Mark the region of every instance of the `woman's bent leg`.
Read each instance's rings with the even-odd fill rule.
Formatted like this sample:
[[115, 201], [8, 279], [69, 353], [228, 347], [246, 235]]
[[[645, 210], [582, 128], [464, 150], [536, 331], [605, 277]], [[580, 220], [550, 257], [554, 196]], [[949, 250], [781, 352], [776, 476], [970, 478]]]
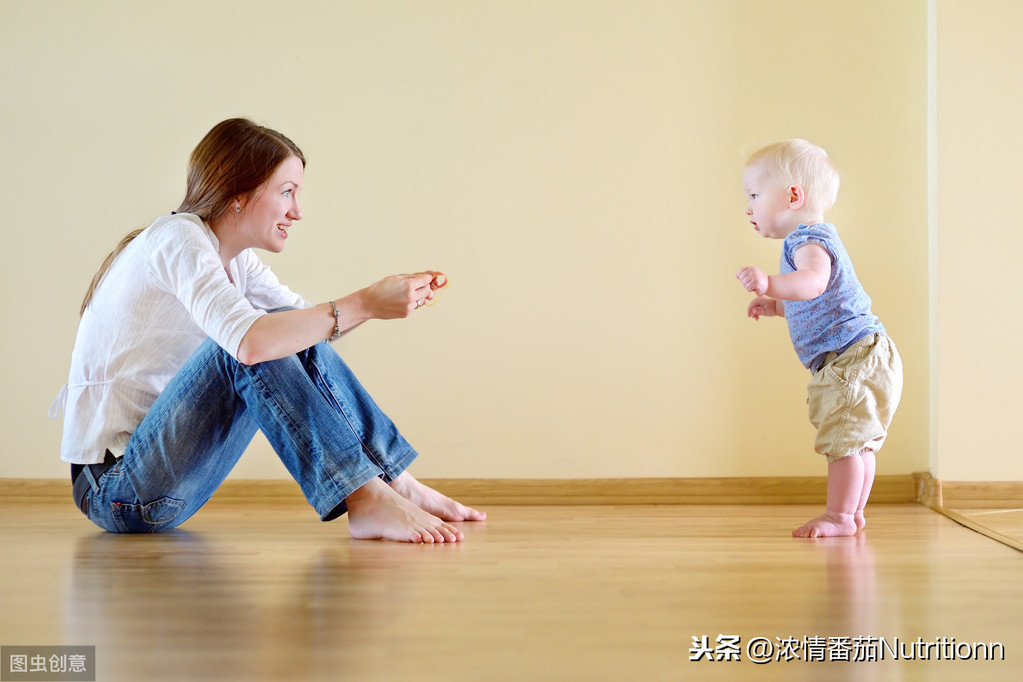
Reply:
[[[122, 461], [100, 478], [99, 500], [90, 498], [93, 521], [113, 532], [146, 532], [173, 527], [183, 522], [205, 504], [233, 468], [258, 429], [262, 431], [321, 518], [334, 518], [345, 511], [344, 498], [383, 472], [365, 456], [361, 440], [354, 434], [348, 420], [314, 383], [298, 355], [246, 367], [210, 340], [197, 350], [154, 403], [130, 439]], [[138, 517], [138, 521], [119, 518], [127, 514]]]
[[416, 452], [401, 434], [391, 419], [382, 411], [332, 346], [328, 344], [318, 344], [298, 354], [311, 379], [324, 396], [344, 418], [352, 436], [358, 439], [367, 458], [381, 470], [384, 482], [390, 483], [404, 471], [417, 456]]
[[257, 429], [242, 399], [236, 394], [217, 357], [221, 349], [212, 342], [205, 342], [193, 355], [157, 399], [130, 439], [122, 459], [99, 479], [98, 489], [90, 493], [90, 519], [101, 527], [113, 532], [152, 532], [174, 527], [185, 521], [207, 502], [232, 469], [249, 444]]
[[222, 371], [229, 379], [233, 389], [245, 404], [247, 413], [266, 437], [292, 476], [298, 483], [306, 498], [323, 520], [332, 520], [346, 511], [344, 499], [372, 479], [382, 476], [383, 472], [366, 454], [362, 440], [352, 427], [350, 420], [318, 383], [314, 374], [308, 371], [302, 353], [246, 367], [221, 350], [216, 357]]
[[463, 539], [458, 530], [406, 500], [379, 479], [399, 475], [416, 454], [358, 384], [332, 369], [317, 368], [313, 351], [251, 366], [242, 365], [210, 341], [201, 347], [160, 396], [131, 438], [123, 460], [100, 479], [101, 489], [92, 493], [93, 521], [108, 530], [126, 532], [158, 531], [180, 524], [204, 504], [228, 474], [258, 428], [263, 431], [315, 510], [327, 521], [351, 509], [350, 529], [356, 537], [378, 537], [410, 541], [447, 542]]
[[295, 355], [249, 367], [239, 365], [234, 383], [260, 427], [324, 521], [349, 512], [349, 530], [356, 539], [388, 539], [410, 542], [451, 542], [463, 540], [462, 532], [398, 494], [383, 481], [386, 466], [393, 473], [402, 471], [416, 455], [388, 418], [378, 409], [350, 372], [339, 373], [340, 361], [317, 362], [324, 357], [337, 356], [332, 349], [316, 347]]
[[419, 482], [406, 470], [418, 454], [399, 432], [393, 422], [378, 406], [330, 344], [319, 344], [300, 354], [311, 375], [344, 415], [354, 433], [361, 441], [367, 457], [383, 471], [383, 478], [394, 490], [426, 511], [446, 521], [481, 521], [486, 519], [485, 514], [457, 502]]

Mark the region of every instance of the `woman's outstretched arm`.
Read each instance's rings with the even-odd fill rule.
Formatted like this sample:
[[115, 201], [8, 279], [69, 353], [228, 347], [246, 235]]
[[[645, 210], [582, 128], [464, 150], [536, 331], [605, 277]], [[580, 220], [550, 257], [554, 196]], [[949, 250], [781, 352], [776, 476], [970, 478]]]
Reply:
[[[334, 331], [335, 320], [330, 303], [323, 303], [306, 309], [283, 311], [262, 316], [255, 321], [242, 338], [238, 351], [238, 361], [248, 365], [281, 358], [301, 351], [331, 336]], [[338, 324], [342, 335], [371, 319], [394, 319], [406, 317], [424, 302], [432, 300], [436, 294], [431, 284], [436, 276], [432, 271], [413, 274], [390, 276], [344, 297], [333, 301], [339, 313]]]

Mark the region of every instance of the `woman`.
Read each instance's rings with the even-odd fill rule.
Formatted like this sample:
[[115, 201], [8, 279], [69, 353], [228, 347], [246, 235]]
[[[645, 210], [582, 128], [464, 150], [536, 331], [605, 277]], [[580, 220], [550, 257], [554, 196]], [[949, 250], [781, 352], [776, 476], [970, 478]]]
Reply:
[[186, 195], [178, 211], [126, 236], [101, 267], [86, 294], [68, 382], [57, 399], [66, 405], [61, 459], [71, 463], [76, 504], [98, 526], [112, 532], [151, 532], [176, 527], [197, 511], [225, 479], [258, 429], [262, 431], [323, 521], [348, 513], [352, 537], [428, 543], [462, 541], [462, 533], [448, 522], [484, 520], [484, 514], [453, 501], [417, 481], [405, 470], [416, 454], [329, 344], [367, 320], [403, 318], [434, 298], [441, 279], [433, 272], [392, 276], [342, 298], [314, 306], [284, 286], [250, 249], [282, 252], [293, 223], [303, 218], [297, 201], [306, 162], [299, 148], [283, 135], [244, 119], [229, 119], [211, 129], [190, 156]]

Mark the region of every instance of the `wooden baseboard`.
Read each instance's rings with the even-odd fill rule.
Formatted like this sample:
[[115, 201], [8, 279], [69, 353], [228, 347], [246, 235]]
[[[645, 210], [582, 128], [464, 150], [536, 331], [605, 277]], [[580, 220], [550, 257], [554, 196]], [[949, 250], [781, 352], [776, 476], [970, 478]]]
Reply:
[[[558, 505], [699, 504], [761, 505], [770, 504], [824, 504], [826, 497], [827, 477], [726, 477], [722, 478], [647, 478], [542, 480], [524, 479], [435, 479], [427, 483], [455, 499], [463, 500], [468, 504], [554, 504]], [[880, 503], [909, 503], [915, 501], [913, 478], [908, 476], [878, 476], [871, 500]]]
[[940, 509], [942, 506], [942, 489], [941, 482], [933, 477], [929, 472], [913, 474], [916, 501], [933, 509]]
[[[826, 496], [826, 477], [724, 477], [720, 478], [638, 478], [604, 479], [423, 479], [424, 483], [468, 505], [545, 505], [724, 504], [740, 505], [799, 504], [824, 504]], [[214, 497], [218, 500], [303, 500], [301, 493], [292, 480], [227, 480]], [[62, 479], [0, 479], [0, 498], [41, 499], [69, 498], [70, 482]], [[884, 504], [913, 503], [919, 500], [917, 475], [877, 476], [870, 502]]]
[[[825, 502], [827, 477], [723, 477], [716, 478], [536, 479], [424, 479], [424, 483], [468, 504], [816, 504]], [[877, 476], [871, 496], [871, 503], [904, 503], [917, 502], [936, 509], [1023, 508], [1023, 482], [953, 482], [936, 480], [927, 472], [905, 475]], [[217, 493], [217, 499], [303, 499], [297, 487], [291, 480], [227, 480]], [[70, 481], [63, 479], [34, 479], [0, 478], [0, 499], [13, 498], [55, 499], [70, 497]]]
[[932, 477], [929, 473], [913, 474], [919, 502], [936, 509], [1016, 509], [1023, 508], [1023, 482], [969, 482], [941, 481]]
[[941, 482], [941, 492], [942, 506], [950, 509], [993, 508], [1023, 508], [1023, 482]]

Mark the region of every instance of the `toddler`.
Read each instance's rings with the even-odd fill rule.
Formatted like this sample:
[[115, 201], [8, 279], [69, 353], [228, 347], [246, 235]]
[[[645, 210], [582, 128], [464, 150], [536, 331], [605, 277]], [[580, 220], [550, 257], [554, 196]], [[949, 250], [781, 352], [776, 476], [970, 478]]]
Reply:
[[736, 276], [746, 289], [756, 295], [746, 311], [750, 318], [781, 316], [787, 319], [791, 339], [799, 359], [811, 373], [808, 389], [809, 418], [817, 430], [815, 450], [828, 458], [827, 511], [794, 530], [794, 537], [852, 536], [865, 526], [864, 511], [875, 475], [875, 454], [885, 441], [889, 425], [901, 397], [903, 379], [901, 357], [878, 317], [871, 312], [871, 300], [860, 283], [834, 225], [823, 220], [836, 198], [840, 179], [825, 150], [804, 140], [794, 139], [769, 145], [749, 157], [743, 176], [748, 218], [761, 237], [784, 240], [779, 274], [769, 275], [755, 266], [742, 267]]

